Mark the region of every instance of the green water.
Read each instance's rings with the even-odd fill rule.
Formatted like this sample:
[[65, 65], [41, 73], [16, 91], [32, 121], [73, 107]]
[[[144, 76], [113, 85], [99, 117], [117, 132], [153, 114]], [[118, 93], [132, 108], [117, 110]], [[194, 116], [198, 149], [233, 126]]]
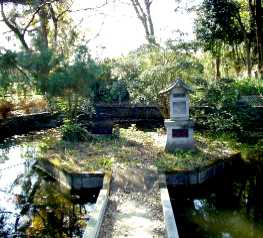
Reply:
[[180, 238], [263, 238], [263, 165], [261, 161], [252, 160], [249, 162], [240, 161], [235, 163], [231, 166], [227, 167], [223, 175], [219, 177], [213, 178], [201, 185], [183, 186], [179, 186], [175, 188], [169, 188], [173, 208]]

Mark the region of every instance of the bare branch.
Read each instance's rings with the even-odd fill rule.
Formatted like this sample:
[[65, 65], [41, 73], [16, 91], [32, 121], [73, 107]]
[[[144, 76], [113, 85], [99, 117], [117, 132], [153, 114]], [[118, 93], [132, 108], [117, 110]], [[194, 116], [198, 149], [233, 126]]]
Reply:
[[20, 32], [20, 31], [16, 25], [11, 23], [6, 16], [4, 12], [4, 9], [3, 2], [1, 2], [1, 13], [3, 20], [8, 27], [12, 30], [19, 39], [21, 43], [26, 50], [29, 50], [29, 48], [25, 40], [24, 35], [24, 34]]
[[155, 37], [154, 28], [151, 15], [151, 11], [150, 8], [153, 1], [154, 0], [144, 0], [144, 2], [145, 10], [142, 6], [139, 0], [131, 0], [131, 2], [135, 11], [137, 16], [142, 23], [143, 26], [145, 31], [146, 37], [147, 40], [149, 44], [152, 44], [157, 45]]
[[40, 12], [41, 7], [38, 7], [37, 9], [33, 14], [30, 20], [26, 25], [24, 29], [22, 34], [25, 35], [26, 32], [34, 20], [36, 15], [37, 13], [38, 15], [39, 10]]
[[[30, 5], [31, 3], [31, 1], [25, 0], [0, 0], [0, 3], [11, 3], [23, 5]], [[38, 1], [40, 5], [47, 2], [47, 0], [38, 0]], [[62, 0], [54, 0], [51, 2], [60, 2], [64, 0]]]
[[97, 32], [95, 36], [87, 41], [88, 43], [93, 40], [94, 40], [98, 37], [99, 37], [100, 34], [102, 30], [105, 23], [104, 18], [102, 22], [103, 23], [101, 23], [99, 31]]

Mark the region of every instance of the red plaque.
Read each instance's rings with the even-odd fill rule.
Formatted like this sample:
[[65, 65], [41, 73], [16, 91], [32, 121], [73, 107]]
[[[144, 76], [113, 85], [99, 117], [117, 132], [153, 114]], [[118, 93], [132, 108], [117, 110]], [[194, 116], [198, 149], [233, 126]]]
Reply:
[[175, 138], [182, 138], [187, 137], [189, 136], [188, 131], [188, 129], [172, 129], [172, 137]]

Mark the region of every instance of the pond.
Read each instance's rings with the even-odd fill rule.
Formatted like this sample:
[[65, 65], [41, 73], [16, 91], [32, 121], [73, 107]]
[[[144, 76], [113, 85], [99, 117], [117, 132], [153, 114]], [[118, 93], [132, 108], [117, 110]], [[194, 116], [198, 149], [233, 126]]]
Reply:
[[74, 191], [67, 189], [46, 174], [39, 170], [34, 166], [37, 160], [38, 150], [37, 142], [8, 146], [0, 150], [0, 237], [80, 237], [83, 235], [86, 223], [89, 219], [90, 212], [94, 210], [96, 201], [99, 193], [99, 189], [74, 190]]
[[175, 216], [175, 218], [180, 238], [245, 238], [263, 238], [263, 163], [258, 160], [245, 161], [240, 159], [232, 163], [233, 164], [226, 167], [224, 173], [207, 181], [200, 185], [195, 185], [171, 187], [168, 188]]

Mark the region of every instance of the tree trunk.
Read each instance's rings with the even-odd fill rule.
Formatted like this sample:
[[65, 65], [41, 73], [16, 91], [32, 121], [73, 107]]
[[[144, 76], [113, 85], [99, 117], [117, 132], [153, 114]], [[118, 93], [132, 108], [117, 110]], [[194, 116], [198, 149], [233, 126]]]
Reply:
[[58, 33], [58, 18], [56, 16], [55, 10], [53, 8], [51, 4], [49, 4], [49, 6], [50, 12], [54, 27], [54, 31], [53, 44], [53, 49], [57, 50], [55, 49], [57, 49]]
[[215, 61], [215, 77], [217, 80], [221, 78], [220, 66], [221, 64], [221, 57], [218, 55], [217, 54]]
[[262, 78], [263, 75], [263, 36], [262, 25], [263, 27], [262, 20], [262, 7], [261, 0], [256, 0], [256, 33], [257, 41], [258, 59], [258, 72]]
[[263, 27], [262, 20], [262, 5], [261, 0], [253, 0], [255, 1], [249, 0], [249, 8], [251, 16], [251, 17], [255, 23], [256, 27], [256, 41], [257, 47], [258, 65], [258, 73], [261, 78], [263, 74], [263, 36], [262, 25]]
[[48, 26], [48, 14], [45, 7], [43, 7], [39, 12], [40, 21], [41, 25], [41, 35], [43, 46], [46, 49], [48, 49], [48, 35], [49, 31]]
[[250, 28], [249, 33], [246, 29], [242, 21], [240, 14], [237, 15], [237, 19], [239, 23], [241, 29], [244, 37], [245, 46], [246, 54], [246, 61], [247, 71], [248, 77], [251, 77], [252, 66], [251, 55], [251, 45], [252, 41], [251, 36], [251, 31], [253, 31], [253, 9], [251, 0], [249, 0], [250, 16], [250, 21], [249, 19], [250, 24]]
[[246, 45], [246, 57], [247, 73], [248, 77], [251, 77], [252, 75], [252, 67], [251, 52], [251, 40], [247, 40]]
[[151, 15], [151, 11], [150, 7], [152, 2], [151, 2], [148, 0], [144, 0], [146, 9], [148, 24], [149, 25], [150, 37], [149, 42], [152, 44], [156, 45], [155, 33], [153, 24]]
[[130, 0], [132, 4], [138, 18], [141, 22], [143, 26], [145, 32], [145, 36], [147, 40], [150, 45], [157, 45], [155, 36], [154, 27], [151, 14], [151, 9], [150, 9], [152, 2], [152, 0], [144, 0], [144, 8], [143, 5], [139, 0]]

